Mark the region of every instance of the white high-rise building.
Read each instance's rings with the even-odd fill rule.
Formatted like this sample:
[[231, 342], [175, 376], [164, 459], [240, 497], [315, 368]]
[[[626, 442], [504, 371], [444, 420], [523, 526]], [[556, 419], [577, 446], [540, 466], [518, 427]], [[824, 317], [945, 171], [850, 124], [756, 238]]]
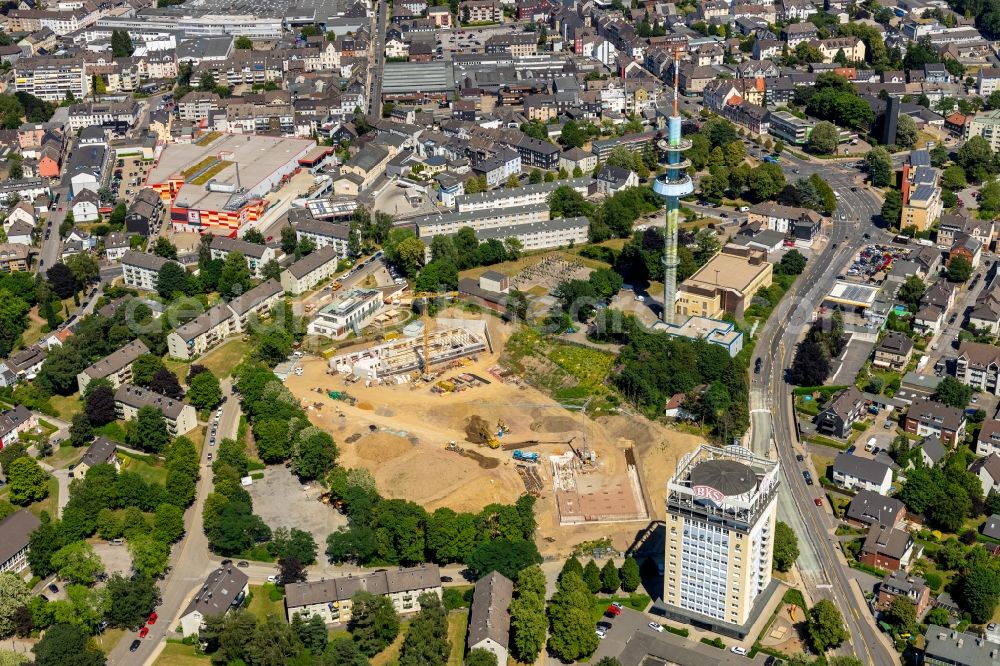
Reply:
[[738, 628], [752, 619], [755, 608], [770, 585], [779, 466], [777, 462], [754, 454], [746, 448], [736, 445], [721, 447], [706, 444], [681, 459], [674, 477], [668, 482], [663, 601], [671, 618], [706, 625], [724, 633], [741, 634]]

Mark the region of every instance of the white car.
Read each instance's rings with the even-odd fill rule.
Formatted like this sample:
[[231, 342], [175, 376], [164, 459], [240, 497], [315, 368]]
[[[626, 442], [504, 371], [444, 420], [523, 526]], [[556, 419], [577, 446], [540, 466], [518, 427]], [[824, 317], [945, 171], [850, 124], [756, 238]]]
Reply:
[[276, 575], [269, 575], [267, 578], [267, 582], [272, 583], [277, 583], [278, 579]]
[[596, 629], [595, 632], [598, 637], [598, 638], [603, 640], [606, 636], [607, 632], [601, 629]]
[[648, 624], [649, 628], [659, 633], [661, 633], [665, 630], [662, 626], [657, 623], [653, 622], [649, 622]]
[[740, 646], [734, 646], [730, 648], [731, 652], [738, 655], [745, 656], [747, 655], [747, 650]]

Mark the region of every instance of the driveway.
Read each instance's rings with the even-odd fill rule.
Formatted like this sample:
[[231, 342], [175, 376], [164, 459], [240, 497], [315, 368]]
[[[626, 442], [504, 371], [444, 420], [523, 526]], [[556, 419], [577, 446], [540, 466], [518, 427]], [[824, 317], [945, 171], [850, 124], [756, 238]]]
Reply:
[[829, 383], [833, 385], [848, 385], [853, 383], [864, 362], [868, 359], [874, 347], [874, 341], [864, 340], [860, 336], [852, 334], [850, 339], [839, 359], [836, 360], [834, 376]]

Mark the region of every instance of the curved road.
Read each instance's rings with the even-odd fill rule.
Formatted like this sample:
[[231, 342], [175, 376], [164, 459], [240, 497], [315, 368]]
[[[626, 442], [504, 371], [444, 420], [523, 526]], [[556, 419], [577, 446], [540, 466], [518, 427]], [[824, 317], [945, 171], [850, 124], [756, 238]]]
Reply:
[[[793, 177], [805, 177], [819, 172], [840, 196], [828, 243], [823, 252], [810, 260], [805, 270], [760, 332], [757, 344], [758, 355], [762, 360], [761, 373], [753, 376], [751, 396], [752, 447], [755, 452], [772, 455], [772, 441], [785, 478], [779, 493], [779, 517], [788, 523], [799, 536], [801, 554], [797, 564], [803, 580], [814, 601], [823, 598], [831, 600], [840, 610], [851, 638], [838, 650], [845, 654], [853, 654], [865, 664], [891, 666], [899, 663], [899, 657], [878, 630], [859, 588], [835, 544], [833, 533], [835, 524], [825, 507], [817, 507], [813, 501], [824, 494], [815, 486], [807, 486], [802, 476], [803, 464], [796, 461], [795, 419], [791, 398], [792, 388], [785, 379], [785, 370], [791, 363], [797, 342], [810, 326], [813, 312], [842, 269], [861, 246], [869, 242], [888, 241], [889, 233], [873, 227], [872, 218], [880, 211], [881, 201], [873, 191], [860, 185], [858, 172], [844, 165], [815, 163], [792, 159], [785, 167], [799, 170]], [[871, 241], [863, 237], [867, 233], [871, 235]]]

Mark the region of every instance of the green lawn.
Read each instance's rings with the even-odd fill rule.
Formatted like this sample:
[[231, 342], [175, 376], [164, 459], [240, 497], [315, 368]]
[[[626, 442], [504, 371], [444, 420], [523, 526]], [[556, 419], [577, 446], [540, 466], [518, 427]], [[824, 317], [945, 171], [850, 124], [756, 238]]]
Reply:
[[48, 401], [57, 412], [60, 419], [68, 422], [72, 419], [73, 415], [81, 411], [82, 407], [80, 396], [77, 392], [69, 396], [52, 395]]
[[165, 467], [161, 465], [155, 465], [138, 458], [127, 455], [129, 454], [119, 453], [122, 460], [122, 471], [130, 471], [138, 473], [145, 481], [161, 485], [165, 485], [167, 471]]
[[[230, 376], [232, 369], [242, 361], [248, 350], [248, 343], [243, 342], [242, 338], [236, 337], [213, 349], [199, 359], [192, 362], [205, 366], [220, 379]], [[182, 382], [186, 379], [187, 373], [191, 363], [188, 363], [167, 358], [164, 362], [165, 366], [178, 375]]]
[[390, 666], [398, 662], [402, 644], [409, 625], [408, 620], [401, 623], [400, 631], [396, 639], [384, 650], [370, 659], [371, 666]]
[[102, 435], [112, 440], [124, 443], [125, 439], [125, 432], [124, 421], [120, 421], [116, 420], [99, 427], [94, 428], [95, 435]]
[[94, 638], [94, 641], [103, 653], [108, 654], [117, 644], [125, 633], [125, 629], [113, 628], [108, 628], [101, 634]]
[[271, 592], [274, 591], [276, 597], [279, 591], [272, 583], [266, 583], [261, 586], [251, 585], [250, 590], [253, 596], [247, 608], [247, 610], [257, 616], [259, 620], [263, 621], [269, 615], [273, 614], [283, 619], [285, 618], [283, 599], [283, 594], [275, 601], [271, 601]]
[[85, 451], [85, 447], [75, 447], [66, 442], [54, 448], [52, 455], [40, 459], [47, 464], [55, 468], [64, 468], [78, 461], [82, 456]]
[[469, 614], [467, 610], [453, 611], [448, 615], [448, 638], [451, 644], [451, 653], [448, 664], [450, 666], [462, 666], [464, 661]]
[[212, 662], [207, 655], [196, 655], [194, 645], [186, 645], [182, 643], [174, 641], [168, 641], [160, 655], [154, 663], [154, 666], [203, 666]]
[[619, 602], [624, 606], [639, 611], [644, 611], [650, 602], [650, 597], [643, 594], [633, 594], [627, 597], [621, 596], [598, 598], [595, 603], [592, 609], [592, 618], [595, 623], [599, 621], [604, 614], [607, 608], [614, 602]]
[[36, 515], [40, 515], [42, 511], [46, 511], [54, 518], [56, 517], [58, 504], [58, 492], [59, 494], [58, 482], [54, 477], [50, 477], [47, 482], [48, 490], [48, 496], [44, 499], [28, 506], [29, 510]]

